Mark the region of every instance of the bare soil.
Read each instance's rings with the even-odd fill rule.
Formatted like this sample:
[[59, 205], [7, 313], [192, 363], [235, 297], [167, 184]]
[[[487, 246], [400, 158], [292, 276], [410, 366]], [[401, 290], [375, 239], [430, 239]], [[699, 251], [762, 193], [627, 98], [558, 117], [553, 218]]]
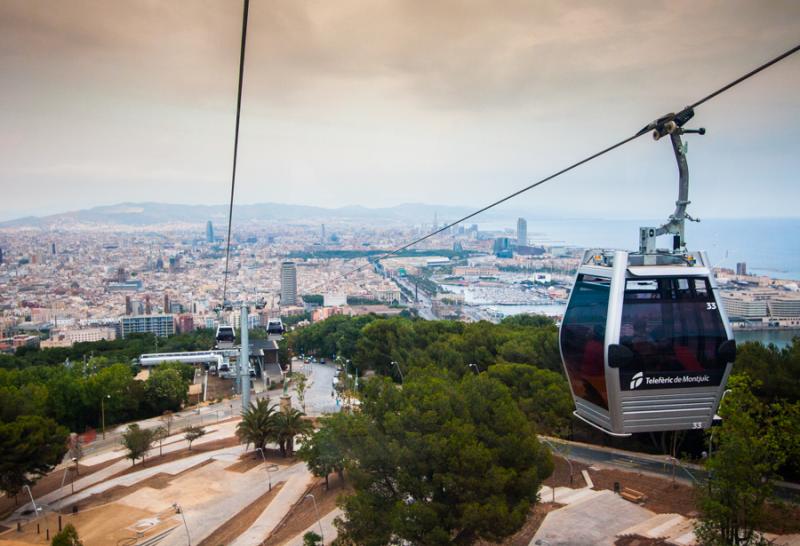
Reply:
[[229, 447], [233, 447], [240, 444], [239, 440], [236, 436], [217, 440], [210, 442], [194, 445], [191, 451], [188, 448], [160, 455], [153, 456], [146, 458], [144, 462], [140, 462], [108, 478], [109, 480], [118, 477], [147, 468], [163, 464], [199, 454]]
[[292, 457], [281, 457], [279, 450], [264, 449], [265, 456], [263, 459], [259, 451], [254, 451], [248, 452], [239, 456], [239, 461], [225, 468], [225, 470], [241, 473], [244, 473], [260, 465], [264, 465], [264, 458], [268, 464], [285, 465], [292, 465], [298, 461]]
[[[52, 472], [38, 480], [32, 488], [33, 498], [38, 498], [59, 489], [64, 478], [64, 467]], [[120, 457], [89, 466], [80, 464], [78, 466], [78, 476], [71, 469], [67, 473], [66, 480], [63, 485], [68, 488], [72, 479], [76, 480], [107, 467], [121, 459]], [[23, 494], [19, 494], [16, 498], [3, 495], [0, 499], [0, 520], [6, 517], [22, 504], [29, 501]]]
[[[110, 488], [102, 492], [94, 494], [78, 502], [79, 511], [86, 510], [90, 508], [107, 504], [114, 502], [133, 493], [141, 488], [148, 487], [156, 489], [164, 489], [174, 480], [181, 476], [213, 462], [211, 459], [207, 459], [179, 473], [175, 474], [159, 473], [140, 481], [133, 485], [129, 486], [125, 486], [121, 485]], [[61, 513], [66, 514], [72, 513], [72, 504], [62, 508]]]
[[676, 513], [688, 517], [697, 517], [696, 499], [694, 488], [677, 481], [673, 484], [670, 480], [634, 472], [627, 472], [614, 469], [603, 469], [598, 471], [590, 470], [589, 473], [596, 489], [603, 489], [614, 490], [614, 483], [618, 482], [621, 488], [627, 487], [642, 493], [647, 497], [642, 506], [656, 513]]
[[283, 484], [281, 481], [270, 490], [257, 499], [219, 527], [200, 543], [199, 546], [217, 546], [223, 544], [230, 544], [251, 526], [266, 509]]
[[[134, 544], [139, 543], [136, 532], [133, 527], [137, 522], [152, 518], [158, 518], [154, 525], [145, 527], [142, 533], [144, 539], [149, 538], [177, 525], [173, 511], [160, 514], [134, 507], [122, 507], [115, 505], [104, 505], [91, 510], [82, 511], [77, 514], [61, 515], [63, 525], [70, 523], [76, 527], [82, 543], [86, 546], [104, 546], [116, 544]], [[10, 530], [0, 536], [0, 545], [11, 546], [37, 544], [49, 544], [48, 535], [51, 540], [58, 531], [58, 514], [48, 512], [34, 521], [23, 524], [21, 532]], [[36, 533], [38, 523], [40, 533]]]
[[663, 540], [639, 536], [638, 534], [634, 536], [628, 536], [619, 538], [614, 542], [615, 546], [672, 546], [670, 543]]
[[[589, 470], [595, 489], [614, 489], [614, 482], [619, 482], [621, 488], [628, 487], [644, 493], [647, 497], [642, 506], [656, 513], [676, 513], [691, 518], [698, 517], [697, 499], [694, 487], [678, 482], [673, 484], [671, 480], [633, 472], [626, 472], [614, 469], [604, 469], [599, 471]], [[766, 517], [760, 531], [780, 534], [800, 533], [800, 506], [788, 504], [773, 504], [768, 507]], [[645, 544], [660, 545], [659, 541]]]
[[563, 505], [556, 503], [537, 503], [531, 510], [524, 525], [518, 532], [498, 543], [482, 541], [475, 542], [477, 546], [528, 546], [538, 530], [548, 513], [563, 507]]
[[336, 501], [339, 495], [352, 493], [352, 489], [346, 484], [342, 484], [337, 474], [331, 474], [329, 478], [330, 489], [326, 492], [324, 479], [319, 479], [311, 486], [270, 534], [262, 544], [262, 546], [277, 546], [295, 537], [317, 522], [317, 515], [314, 508], [314, 503], [309, 500], [305, 500], [305, 494], [314, 494], [320, 517], [332, 512], [336, 507]]

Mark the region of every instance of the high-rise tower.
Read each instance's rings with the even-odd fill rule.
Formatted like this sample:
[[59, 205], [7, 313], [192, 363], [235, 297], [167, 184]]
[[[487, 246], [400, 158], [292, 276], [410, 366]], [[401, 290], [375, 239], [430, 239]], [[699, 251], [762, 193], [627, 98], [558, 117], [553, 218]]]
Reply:
[[280, 302], [281, 306], [297, 305], [297, 291], [296, 266], [294, 262], [283, 262], [281, 268], [281, 285]]
[[527, 221], [523, 218], [518, 218], [517, 223], [517, 246], [527, 246], [528, 242], [527, 231]]
[[210, 219], [207, 223], [206, 228], [206, 239], [208, 243], [213, 243], [214, 241], [214, 232], [213, 225], [211, 220]]

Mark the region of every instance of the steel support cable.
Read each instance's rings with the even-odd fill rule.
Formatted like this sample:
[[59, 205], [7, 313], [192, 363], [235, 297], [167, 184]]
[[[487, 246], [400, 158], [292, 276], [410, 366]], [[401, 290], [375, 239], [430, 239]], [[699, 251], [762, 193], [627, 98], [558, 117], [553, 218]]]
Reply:
[[245, 56], [247, 28], [249, 5], [249, 0], [244, 0], [239, 68], [237, 98], [233, 160], [227, 234], [224, 277], [223, 284], [223, 305], [225, 304], [227, 293], [227, 285], [229, 270], [229, 262], [231, 242], [232, 219], [235, 189], [239, 134], [243, 80]]
[[[382, 255], [374, 261], [379, 261], [396, 254], [449, 229], [494, 207], [535, 188], [571, 170], [626, 144], [647, 133], [658, 125], [658, 121], [650, 124], [635, 134], [620, 141], [615, 144], [572, 164], [565, 168], [477, 210], [426, 235]], [[800, 50], [800, 44], [792, 48], [756, 68], [686, 107], [682, 112], [691, 110], [714, 98]], [[331, 282], [344, 278], [369, 266], [372, 262], [368, 262], [360, 266], [338, 276], [327, 282]]]

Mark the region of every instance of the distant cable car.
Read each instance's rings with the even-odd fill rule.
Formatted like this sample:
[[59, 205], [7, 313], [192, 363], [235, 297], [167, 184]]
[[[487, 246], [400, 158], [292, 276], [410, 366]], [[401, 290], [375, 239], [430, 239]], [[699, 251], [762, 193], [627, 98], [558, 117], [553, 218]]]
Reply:
[[267, 331], [269, 335], [282, 335], [285, 331], [281, 318], [269, 318], [267, 326]]
[[220, 324], [217, 328], [215, 339], [216, 339], [216, 344], [218, 348], [229, 348], [234, 345], [236, 336], [234, 327], [230, 325], [226, 325]]
[[[709, 428], [715, 414], [736, 354], [736, 347], [729, 322], [719, 299], [718, 290], [707, 255], [685, 250], [684, 223], [688, 202], [688, 168], [680, 135], [684, 133], [705, 133], [703, 129], [692, 131], [681, 128], [693, 115], [690, 109], [685, 117], [668, 116], [655, 123], [655, 139], [670, 135], [680, 173], [679, 196], [675, 211], [664, 226], [640, 228], [640, 247], [638, 252], [589, 250], [583, 256], [559, 331], [561, 356], [576, 406], [575, 416], [611, 435], [626, 436], [632, 433]], [[656, 238], [661, 235], [673, 235], [672, 250], [656, 250]]]

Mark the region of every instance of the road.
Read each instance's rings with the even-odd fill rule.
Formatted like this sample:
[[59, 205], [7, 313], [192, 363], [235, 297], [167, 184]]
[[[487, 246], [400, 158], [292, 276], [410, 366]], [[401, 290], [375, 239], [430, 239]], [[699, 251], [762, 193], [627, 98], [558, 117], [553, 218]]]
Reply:
[[[333, 379], [336, 373], [335, 366], [331, 364], [319, 364], [315, 363], [303, 364], [301, 360], [295, 358], [292, 365], [293, 371], [305, 374], [308, 378], [309, 384], [305, 393], [305, 414], [316, 416], [327, 413], [334, 413], [340, 410], [340, 405], [336, 405], [336, 399], [333, 395]], [[294, 387], [290, 383], [290, 389], [293, 407], [300, 408], [301, 406]]]

